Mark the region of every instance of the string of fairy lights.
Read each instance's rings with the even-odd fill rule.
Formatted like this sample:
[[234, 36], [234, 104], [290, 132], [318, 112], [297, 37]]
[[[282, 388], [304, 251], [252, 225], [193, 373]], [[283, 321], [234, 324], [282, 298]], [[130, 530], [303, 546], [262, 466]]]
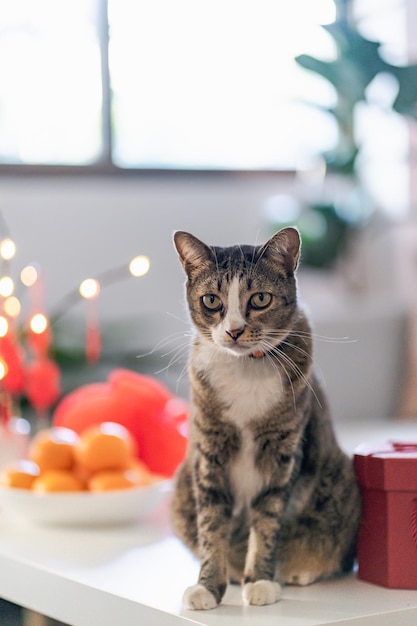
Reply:
[[[144, 255], [138, 255], [131, 259], [129, 263], [103, 272], [97, 276], [83, 279], [79, 285], [68, 292], [57, 305], [49, 317], [43, 309], [42, 278], [42, 270], [35, 264], [27, 265], [21, 269], [18, 281], [14, 280], [11, 274], [11, 262], [16, 257], [17, 245], [9, 235], [0, 240], [0, 339], [6, 337], [11, 331], [11, 327], [15, 325], [22, 312], [22, 303], [17, 294], [22, 286], [27, 289], [32, 291], [32, 301], [26, 324], [30, 332], [39, 336], [47, 332], [51, 324], [55, 322], [82, 298], [91, 302], [96, 301], [102, 288], [129, 277], [141, 277], [147, 274], [150, 268], [150, 259]], [[8, 367], [7, 362], [2, 353], [0, 344], [0, 382], [6, 376]], [[5, 221], [1, 218], [2, 227]]]

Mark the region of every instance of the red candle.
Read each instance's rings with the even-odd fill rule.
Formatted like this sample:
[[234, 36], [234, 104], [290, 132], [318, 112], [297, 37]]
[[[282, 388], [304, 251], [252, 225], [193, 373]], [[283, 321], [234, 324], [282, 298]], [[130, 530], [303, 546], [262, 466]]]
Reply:
[[98, 298], [100, 291], [100, 283], [95, 279], [86, 279], [81, 284], [79, 289], [81, 296], [87, 300], [86, 323], [86, 362], [93, 363], [99, 360], [101, 352], [101, 336], [99, 324], [98, 302]]

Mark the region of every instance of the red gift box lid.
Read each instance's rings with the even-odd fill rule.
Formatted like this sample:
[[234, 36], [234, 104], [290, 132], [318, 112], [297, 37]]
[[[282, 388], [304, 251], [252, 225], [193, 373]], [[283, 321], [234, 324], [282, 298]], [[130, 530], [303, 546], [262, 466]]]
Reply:
[[396, 491], [417, 491], [417, 442], [403, 442], [385, 441], [381, 443], [369, 443], [361, 444], [354, 452], [354, 465], [357, 478], [360, 485], [367, 488]]

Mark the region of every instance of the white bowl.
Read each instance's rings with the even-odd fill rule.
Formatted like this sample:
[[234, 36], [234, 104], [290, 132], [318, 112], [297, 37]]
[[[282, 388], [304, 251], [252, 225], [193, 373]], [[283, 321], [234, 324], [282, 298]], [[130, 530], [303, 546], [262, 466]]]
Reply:
[[0, 487], [0, 505], [1, 509], [30, 523], [67, 526], [82, 526], [109, 525], [131, 523], [143, 520], [157, 510], [167, 498], [171, 488], [171, 482], [167, 480], [149, 486], [102, 492], [76, 492], [40, 494], [28, 490], [4, 487]]

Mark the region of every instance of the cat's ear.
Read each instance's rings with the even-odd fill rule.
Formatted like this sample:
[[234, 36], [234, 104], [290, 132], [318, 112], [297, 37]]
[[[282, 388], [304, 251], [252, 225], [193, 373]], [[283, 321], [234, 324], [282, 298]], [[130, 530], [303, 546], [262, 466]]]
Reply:
[[182, 265], [187, 275], [190, 275], [195, 269], [200, 268], [204, 264], [215, 260], [213, 252], [210, 247], [205, 244], [193, 235], [187, 232], [181, 231], [174, 232], [174, 244], [179, 256]]
[[274, 234], [261, 248], [258, 254], [263, 256], [264, 255], [283, 263], [285, 268], [290, 274], [295, 272], [297, 268], [299, 260], [301, 248], [301, 240], [300, 235], [297, 229], [293, 227], [287, 227]]

